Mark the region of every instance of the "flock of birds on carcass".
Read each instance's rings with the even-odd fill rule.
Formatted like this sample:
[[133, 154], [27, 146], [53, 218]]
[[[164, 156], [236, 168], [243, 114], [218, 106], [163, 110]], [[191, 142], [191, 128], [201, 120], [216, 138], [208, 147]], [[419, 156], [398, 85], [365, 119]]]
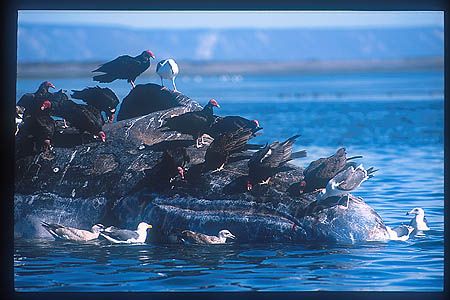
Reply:
[[[56, 121], [51, 116], [63, 118], [63, 128], [68, 128], [67, 122], [81, 134], [83, 143], [99, 140], [105, 143], [106, 135], [101, 129], [105, 122], [112, 122], [119, 99], [110, 88], [88, 87], [81, 91], [72, 90], [72, 98], [84, 101], [87, 105], [74, 103], [63, 90], [51, 94], [48, 89], [56, 87], [51, 83], [46, 81], [41, 84], [36, 92], [23, 95], [16, 104], [16, 149], [25, 148], [28, 152], [33, 154], [52, 150], [52, 138], [55, 133]], [[216, 100], [211, 99], [201, 111], [188, 112], [178, 116], [167, 118], [161, 127], [165, 131], [175, 131], [193, 136], [197, 149], [204, 144], [203, 135], [207, 134], [213, 138], [205, 154], [202, 171], [220, 172], [232, 154], [251, 149], [247, 141], [259, 135], [262, 128], [257, 120], [249, 120], [239, 116], [218, 117], [213, 114], [213, 107], [220, 107]], [[353, 160], [362, 156], [346, 157], [345, 148], [341, 148], [332, 156], [314, 161], [303, 171], [304, 179], [298, 183], [297, 195], [305, 193], [317, 192], [317, 203], [334, 196], [347, 196], [347, 204], [343, 208], [348, 208], [348, 193], [359, 187], [361, 183], [372, 177], [375, 171], [372, 167], [366, 170], [361, 164], [357, 165]], [[295, 135], [283, 142], [275, 142], [254, 148], [255, 151], [248, 162], [248, 173], [247, 190], [251, 191], [254, 185], [269, 184], [271, 177], [282, 171], [285, 164], [293, 159], [306, 157], [306, 151], [292, 152], [292, 147], [299, 135]], [[97, 224], [89, 231], [42, 222], [42, 226], [57, 239], [80, 241], [90, 240], [102, 237], [114, 243], [140, 243], [145, 242], [147, 231], [152, 226], [144, 222], [140, 223], [136, 231]], [[152, 52], [148, 50], [135, 57], [124, 55], [102, 65], [92, 72], [103, 72], [104, 74], [93, 76], [94, 80], [103, 83], [108, 83], [118, 79], [125, 79], [135, 88], [134, 82], [138, 76], [150, 67], [150, 58], [155, 58]], [[189, 159], [185, 147], [164, 150], [161, 161], [165, 174], [161, 175], [161, 179], [169, 183], [178, 175], [183, 179]], [[408, 213], [416, 215], [410, 224], [388, 229], [391, 239], [406, 240], [411, 233], [429, 230], [422, 208], [416, 208]], [[185, 230], [181, 232], [180, 241], [205, 244], [225, 243], [228, 238], [236, 238], [232, 233], [225, 229], [220, 231], [218, 237]], [[172, 58], [158, 62], [156, 70], [161, 79], [161, 87], [164, 79], [171, 79], [175, 92], [177, 92], [174, 80], [179, 71], [178, 66]], [[106, 114], [106, 120], [101, 113]]]

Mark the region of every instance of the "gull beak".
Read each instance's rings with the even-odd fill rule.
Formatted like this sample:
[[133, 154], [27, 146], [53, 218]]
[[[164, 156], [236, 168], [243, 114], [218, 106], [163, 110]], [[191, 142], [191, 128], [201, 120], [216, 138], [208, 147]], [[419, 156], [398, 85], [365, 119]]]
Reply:
[[408, 212], [405, 214], [408, 215], [414, 214], [414, 210], [412, 210]]
[[148, 225], [147, 229], [151, 229], [152, 227], [152, 225]]
[[232, 234], [231, 233], [228, 237], [232, 239], [235, 239], [235, 236]]

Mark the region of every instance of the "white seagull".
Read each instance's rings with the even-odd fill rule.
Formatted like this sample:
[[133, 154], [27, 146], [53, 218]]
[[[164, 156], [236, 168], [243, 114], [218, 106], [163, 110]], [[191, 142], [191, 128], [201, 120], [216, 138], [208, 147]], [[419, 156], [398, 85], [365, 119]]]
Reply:
[[407, 225], [400, 225], [400, 226], [392, 228], [392, 229], [388, 226], [386, 226], [387, 231], [391, 240], [397, 240], [404, 241], [408, 240], [411, 233], [412, 232], [414, 231], [414, 227]]
[[97, 224], [91, 227], [91, 231], [83, 230], [70, 227], [66, 227], [58, 224], [51, 224], [41, 221], [41, 225], [57, 240], [78, 241], [89, 241], [98, 238], [100, 231], [105, 228], [102, 224]]
[[373, 170], [373, 166], [366, 170], [364, 169], [362, 164], [355, 168], [355, 163], [349, 163], [347, 167], [337, 174], [328, 183], [325, 189], [323, 189], [317, 196], [318, 203], [330, 197], [336, 196], [347, 195], [347, 204], [346, 208], [348, 208], [348, 202], [349, 198], [348, 194], [360, 186], [362, 182], [374, 176], [375, 175], [371, 174], [378, 170]]
[[178, 92], [176, 88], [174, 80], [179, 71], [178, 65], [176, 63], [173, 59], [167, 59], [159, 62], [156, 67], [156, 73], [160, 76], [161, 80], [161, 86], [164, 86], [163, 81], [163, 79], [171, 79], [173, 84], [174, 90], [176, 92]]
[[104, 238], [113, 243], [145, 243], [147, 235], [147, 230], [153, 227], [145, 222], [141, 222], [135, 231], [131, 230], [122, 229], [112, 226], [105, 229], [100, 232], [100, 236]]
[[235, 236], [229, 231], [225, 229], [219, 232], [218, 236], [209, 236], [205, 234], [199, 233], [194, 232], [189, 230], [185, 230], [181, 232], [181, 239], [188, 242], [198, 244], [225, 244], [227, 239], [227, 238], [234, 239], [235, 239]]
[[423, 231], [427, 231], [431, 230], [426, 219], [424, 215], [424, 210], [421, 208], [415, 208], [405, 214], [408, 215], [415, 215], [413, 219], [411, 220], [409, 225], [413, 227], [417, 232]]

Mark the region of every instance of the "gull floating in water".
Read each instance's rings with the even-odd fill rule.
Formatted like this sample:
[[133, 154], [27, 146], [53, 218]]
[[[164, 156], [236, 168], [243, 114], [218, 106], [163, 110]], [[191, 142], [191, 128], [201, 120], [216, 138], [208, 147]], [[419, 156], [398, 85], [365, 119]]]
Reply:
[[348, 194], [352, 191], [356, 189], [360, 186], [362, 182], [374, 176], [373, 174], [376, 170], [371, 167], [365, 171], [362, 164], [355, 168], [355, 164], [348, 164], [348, 166], [340, 172], [333, 178], [329, 181], [325, 189], [324, 189], [317, 195], [317, 199], [319, 203], [324, 200], [330, 197], [336, 196], [347, 195], [347, 204], [346, 208], [348, 208], [348, 201], [349, 199]]
[[415, 208], [405, 214], [408, 215], [414, 215], [414, 218], [411, 220], [409, 225], [413, 227], [415, 231], [414, 234], [421, 233], [423, 232], [421, 231], [427, 231], [431, 230], [426, 219], [424, 215], [424, 210], [421, 208]]
[[194, 232], [189, 230], [185, 230], [181, 232], [181, 239], [188, 242], [198, 244], [222, 244], [226, 243], [227, 238], [234, 239], [235, 239], [235, 236], [229, 231], [225, 229], [219, 232], [218, 236], [209, 236], [205, 234], [199, 233]]
[[402, 225], [391, 229], [389, 226], [386, 226], [389, 236], [391, 240], [397, 240], [404, 241], [408, 240], [411, 233], [412, 232], [414, 231], [414, 227], [407, 225]]
[[66, 227], [58, 224], [51, 224], [41, 221], [41, 225], [57, 240], [78, 241], [89, 241], [98, 238], [99, 232], [105, 228], [102, 224], [97, 224], [91, 227], [91, 231], [83, 230], [70, 227]]
[[113, 243], [144, 243], [146, 239], [147, 235], [147, 230], [153, 227], [145, 222], [141, 222], [135, 231], [132, 230], [122, 229], [112, 226], [105, 229], [100, 232], [100, 236], [104, 238]]

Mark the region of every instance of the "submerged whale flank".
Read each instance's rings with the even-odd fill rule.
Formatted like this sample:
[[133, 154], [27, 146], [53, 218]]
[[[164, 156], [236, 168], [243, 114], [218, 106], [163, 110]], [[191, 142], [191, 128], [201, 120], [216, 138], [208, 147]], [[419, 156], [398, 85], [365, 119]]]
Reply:
[[[259, 184], [259, 177], [255, 181], [252, 189], [248, 191], [248, 164], [253, 152], [245, 151], [233, 154], [222, 171], [204, 170], [198, 174], [193, 171], [204, 162], [206, 147], [197, 148], [192, 136], [174, 131], [163, 131], [159, 129], [167, 118], [188, 112], [201, 110], [199, 104], [179, 93], [164, 89], [160, 92], [183, 98], [182, 105], [114, 123], [107, 123], [102, 127], [108, 139], [105, 143], [80, 144], [69, 147], [54, 147], [53, 151], [16, 160], [14, 208], [15, 218], [15, 236], [38, 237], [42, 232], [39, 222], [29, 221], [45, 219], [48, 223], [70, 221], [76, 228], [87, 228], [98, 223], [113, 225], [119, 228], [132, 228], [143, 220], [151, 220], [152, 226], [148, 239], [153, 243], [170, 242], [170, 237], [186, 229], [196, 233], [216, 233], [225, 228], [235, 237], [234, 243], [263, 242], [291, 242], [318, 241], [352, 243], [389, 240], [389, 235], [385, 225], [379, 215], [361, 199], [349, 194], [346, 210], [330, 197], [318, 203], [315, 192], [292, 196], [287, 192], [292, 185], [303, 180], [303, 169], [288, 162], [282, 164], [271, 177], [267, 184]], [[155, 174], [164, 150], [184, 146], [190, 158], [184, 178], [176, 175], [169, 185], [156, 186], [150, 175]], [[132, 239], [142, 241], [142, 235], [131, 229], [127, 238], [112, 237], [111, 231], [103, 230], [102, 235], [114, 242], [128, 242]]]

